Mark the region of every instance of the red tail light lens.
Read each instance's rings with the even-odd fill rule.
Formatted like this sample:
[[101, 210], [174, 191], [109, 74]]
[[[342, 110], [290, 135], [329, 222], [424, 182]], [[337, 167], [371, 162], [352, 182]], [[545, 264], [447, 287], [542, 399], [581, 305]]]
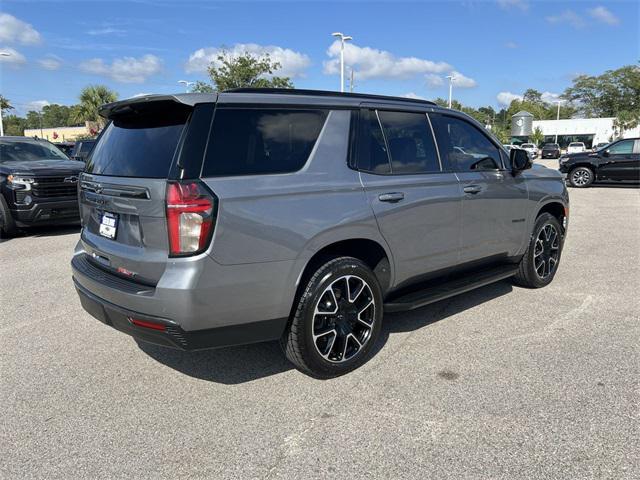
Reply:
[[166, 199], [166, 210], [170, 252], [171, 256], [181, 256], [199, 254], [208, 247], [213, 232], [215, 209], [215, 198], [198, 182], [168, 183]]
[[141, 327], [155, 330], [164, 331], [166, 327], [165, 325], [149, 321], [141, 320], [130, 317], [129, 316], [129, 321], [130, 319], [131, 323], [139, 327]]

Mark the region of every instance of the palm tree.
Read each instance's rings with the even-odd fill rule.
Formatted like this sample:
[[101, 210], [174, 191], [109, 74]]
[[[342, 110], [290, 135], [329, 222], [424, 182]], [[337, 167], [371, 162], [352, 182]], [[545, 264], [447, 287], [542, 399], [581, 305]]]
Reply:
[[104, 126], [104, 119], [99, 114], [100, 107], [104, 104], [113, 102], [117, 100], [118, 94], [107, 87], [103, 85], [91, 85], [84, 88], [81, 92], [79, 98], [80, 102], [75, 113], [75, 120], [81, 122], [97, 122], [101, 128]]
[[4, 97], [5, 96], [0, 95], [0, 109], [3, 110], [12, 110], [14, 107], [11, 105], [9, 100]]

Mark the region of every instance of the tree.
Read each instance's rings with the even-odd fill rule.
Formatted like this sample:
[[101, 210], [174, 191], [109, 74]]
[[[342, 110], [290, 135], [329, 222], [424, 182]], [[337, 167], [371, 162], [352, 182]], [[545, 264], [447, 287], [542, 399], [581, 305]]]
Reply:
[[529, 140], [533, 143], [537, 145], [540, 145], [544, 140], [544, 135], [540, 127], [536, 127], [533, 132], [529, 137]]
[[280, 77], [272, 75], [282, 67], [280, 63], [272, 60], [269, 54], [257, 57], [247, 52], [239, 56], [234, 56], [226, 50], [217, 56], [217, 63], [212, 63], [207, 69], [213, 85], [198, 81], [193, 90], [198, 92], [219, 91], [243, 87], [268, 88], [294, 88], [293, 84], [289, 77]]
[[3, 123], [4, 131], [5, 135], [12, 136], [22, 136], [26, 127], [25, 122], [27, 121], [23, 118], [15, 115], [9, 115], [3, 118]]
[[4, 111], [7, 110], [12, 110], [14, 107], [11, 105], [9, 100], [4, 97], [5, 96], [0, 95], [0, 109]]
[[104, 119], [99, 114], [99, 108], [104, 104], [113, 102], [117, 100], [118, 94], [107, 87], [102, 85], [91, 85], [84, 88], [81, 92], [79, 97], [80, 103], [74, 114], [73, 120], [77, 122], [97, 122], [102, 128], [104, 125]]
[[579, 112], [587, 117], [616, 117], [622, 112], [640, 112], [640, 65], [628, 65], [615, 70], [609, 70], [598, 76], [580, 75], [573, 80], [573, 85], [565, 90], [563, 97], [573, 103], [577, 108]]
[[205, 82], [199, 81], [197, 81], [193, 87], [191, 91], [193, 92], [202, 93], [212, 93], [215, 91], [213, 87], [209, 84]]
[[631, 112], [631, 111], [626, 110], [618, 113], [618, 114], [613, 123], [616, 138], [622, 138], [623, 132], [630, 129], [636, 128], [640, 123], [640, 111]]

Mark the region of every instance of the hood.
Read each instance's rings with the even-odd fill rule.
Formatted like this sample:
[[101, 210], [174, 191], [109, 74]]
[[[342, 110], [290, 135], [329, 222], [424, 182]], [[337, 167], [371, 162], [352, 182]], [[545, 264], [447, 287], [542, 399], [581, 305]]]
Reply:
[[49, 160], [19, 161], [9, 161], [0, 163], [0, 169], [6, 174], [39, 175], [61, 175], [69, 173], [77, 174], [83, 171], [85, 167], [85, 163], [78, 161], [55, 159]]

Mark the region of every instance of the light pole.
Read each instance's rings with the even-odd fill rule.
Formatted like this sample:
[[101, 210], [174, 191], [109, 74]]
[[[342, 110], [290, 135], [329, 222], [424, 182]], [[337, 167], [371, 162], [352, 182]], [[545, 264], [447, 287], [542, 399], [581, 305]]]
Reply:
[[340, 62], [340, 71], [341, 87], [340, 91], [344, 93], [344, 49], [345, 41], [352, 40], [353, 37], [344, 34], [340, 32], [335, 32], [331, 35], [335, 37], [340, 37], [341, 41]]
[[450, 75], [445, 77], [448, 79], [449, 79], [449, 95], [448, 108], [451, 108], [452, 106], [452, 89], [453, 81], [455, 78], [455, 76], [454, 75]]
[[560, 112], [560, 108], [562, 101], [563, 100], [557, 100], [557, 121], [556, 128], [555, 141], [554, 143], [558, 144], [558, 132], [559, 126]]
[[192, 85], [195, 85], [195, 82], [184, 80], [179, 80], [177, 83], [181, 84], [185, 86], [185, 92], [189, 94], [189, 90]]
[[[3, 136], [4, 136], [4, 132], [2, 114], [2, 107], [0, 104], [0, 137]], [[2, 51], [1, 53], [0, 51], [0, 56], [4, 57], [8, 57], [11, 56], [11, 53]]]

